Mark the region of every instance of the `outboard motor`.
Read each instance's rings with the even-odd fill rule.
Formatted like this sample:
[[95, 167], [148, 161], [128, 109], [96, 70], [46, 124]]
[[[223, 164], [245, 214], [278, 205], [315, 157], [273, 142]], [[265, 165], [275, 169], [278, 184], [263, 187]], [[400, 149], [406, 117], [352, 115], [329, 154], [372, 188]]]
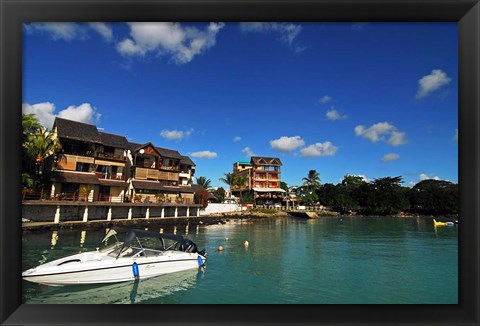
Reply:
[[181, 249], [186, 252], [192, 253], [196, 253], [198, 252], [197, 245], [192, 241], [188, 239], [186, 239], [183, 243]]

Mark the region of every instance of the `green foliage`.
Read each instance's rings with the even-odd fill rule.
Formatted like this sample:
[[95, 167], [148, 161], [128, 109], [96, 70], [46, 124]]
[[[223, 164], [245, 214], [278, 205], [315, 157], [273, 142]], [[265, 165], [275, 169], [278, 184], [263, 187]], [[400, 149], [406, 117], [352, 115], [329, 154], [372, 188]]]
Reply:
[[231, 190], [233, 186], [234, 186], [236, 181], [234, 173], [224, 173], [224, 177], [223, 178], [219, 178], [219, 181], [226, 183], [230, 188]]
[[212, 194], [216, 197], [219, 202], [223, 202], [226, 196], [226, 192], [224, 188], [221, 187], [217, 189], [213, 191], [212, 190]]
[[244, 192], [242, 196], [243, 196], [243, 203], [248, 204], [253, 204], [254, 202], [254, 196], [252, 191], [247, 191], [249, 192]]
[[315, 170], [310, 170], [307, 177], [303, 178], [302, 177], [303, 185], [310, 191], [320, 188], [321, 185], [319, 173]]
[[428, 179], [429, 180], [424, 180], [416, 184], [413, 188], [408, 191], [407, 195], [412, 205], [412, 209], [417, 212], [424, 214], [433, 214], [456, 213], [458, 212], [458, 185], [447, 181]]
[[197, 184], [203, 187], [204, 189], [209, 190], [210, 190], [211, 186], [211, 180], [206, 178], [207, 177], [201, 176], [197, 178]]
[[30, 174], [26, 173], [22, 173], [21, 178], [22, 176], [22, 188], [27, 189], [33, 189], [37, 188], [37, 182]]
[[319, 200], [322, 205], [333, 208], [333, 209], [338, 211], [345, 212], [357, 208], [358, 204], [353, 195], [353, 191], [348, 188], [348, 186], [341, 184], [334, 185], [332, 184], [326, 184], [320, 188], [317, 192], [319, 196]]
[[278, 211], [273, 209], [257, 208], [250, 210], [250, 212], [255, 213], [260, 213], [264, 214], [273, 215], [278, 213]]
[[343, 212], [354, 211], [365, 214], [382, 215], [394, 215], [404, 211], [413, 211], [420, 214], [454, 214], [458, 213], [458, 185], [447, 181], [433, 180], [426, 180], [419, 183], [411, 189], [401, 186], [402, 180], [401, 176], [380, 178], [368, 183], [360, 177], [346, 175], [340, 184], [335, 185], [331, 184], [324, 184], [321, 188], [316, 191], [321, 204], [335, 210]]
[[248, 176], [242, 176], [237, 174], [231, 173], [224, 173], [225, 178], [220, 178], [219, 180], [229, 185], [229, 186], [231, 190], [235, 187], [236, 187], [241, 190], [239, 191], [240, 197], [240, 203], [242, 204], [244, 203], [243, 196], [241, 189], [245, 187], [248, 180]]
[[306, 206], [311, 206], [319, 202], [319, 197], [316, 192], [312, 192], [311, 194], [307, 193], [307, 194], [301, 196], [300, 199], [301, 204], [308, 205]]

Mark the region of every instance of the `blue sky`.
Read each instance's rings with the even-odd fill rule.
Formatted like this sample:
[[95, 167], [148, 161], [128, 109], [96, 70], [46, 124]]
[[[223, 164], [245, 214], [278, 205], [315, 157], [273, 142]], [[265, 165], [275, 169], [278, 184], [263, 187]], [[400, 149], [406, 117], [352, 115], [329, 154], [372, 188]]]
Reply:
[[157, 146], [176, 150], [191, 157], [197, 165], [196, 175], [211, 179], [213, 186], [224, 186], [218, 179], [231, 170], [234, 162], [249, 159], [250, 155], [278, 157], [283, 163], [281, 179], [291, 185], [300, 185], [310, 169], [318, 170], [322, 183], [338, 184], [346, 174], [363, 176], [367, 181], [388, 176], [402, 176], [406, 187], [431, 177], [458, 183], [458, 90], [457, 23], [185, 23], [37, 23], [24, 25], [23, 52], [23, 113], [36, 113], [46, 128], [51, 128], [55, 115], [97, 125], [103, 131], [127, 136], [129, 141], [141, 143], [150, 141]]

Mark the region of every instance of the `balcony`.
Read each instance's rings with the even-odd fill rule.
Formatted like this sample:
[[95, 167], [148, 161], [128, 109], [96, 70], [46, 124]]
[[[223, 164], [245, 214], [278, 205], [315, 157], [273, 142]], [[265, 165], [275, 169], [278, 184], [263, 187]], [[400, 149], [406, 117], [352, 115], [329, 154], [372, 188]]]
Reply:
[[96, 158], [100, 158], [113, 160], [120, 161], [125, 161], [126, 159], [127, 158], [120, 154], [106, 153], [104, 153], [99, 152], [94, 154], [94, 155]]
[[135, 172], [135, 179], [144, 180], [150, 179], [159, 180], [177, 181], [177, 183], [179, 179], [179, 175], [178, 173], [170, 172], [160, 171], [156, 169], [146, 168], [136, 167]]
[[113, 173], [107, 173], [95, 172], [95, 174], [99, 179], [114, 180], [125, 180], [125, 176], [126, 175], [117, 173], [111, 172]]

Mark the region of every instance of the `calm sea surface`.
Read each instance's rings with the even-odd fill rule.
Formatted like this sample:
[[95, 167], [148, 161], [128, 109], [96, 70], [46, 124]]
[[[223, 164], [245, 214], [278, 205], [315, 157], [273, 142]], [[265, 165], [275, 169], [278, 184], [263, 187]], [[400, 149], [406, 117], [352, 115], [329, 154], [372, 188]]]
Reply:
[[[458, 304], [458, 227], [440, 227], [435, 229], [431, 219], [423, 218], [355, 217], [307, 219], [283, 217], [262, 219], [254, 222], [238, 221], [223, 225], [193, 227], [174, 230], [180, 234], [185, 234], [208, 252], [206, 268], [162, 276], [138, 282], [130, 282], [105, 285], [87, 285], [51, 287], [23, 281], [23, 303], [132, 303], [155, 304], [238, 303], [248, 304], [269, 303], [367, 304], [375, 303], [386, 304], [422, 303], [427, 304]], [[95, 250], [104, 235], [104, 231], [61, 230], [23, 233], [23, 270], [54, 259], [88, 250]], [[160, 227], [151, 226], [149, 231], [160, 231]], [[242, 243], [247, 239], [250, 245], [246, 249]], [[217, 251], [219, 244], [225, 248], [222, 252]]]

